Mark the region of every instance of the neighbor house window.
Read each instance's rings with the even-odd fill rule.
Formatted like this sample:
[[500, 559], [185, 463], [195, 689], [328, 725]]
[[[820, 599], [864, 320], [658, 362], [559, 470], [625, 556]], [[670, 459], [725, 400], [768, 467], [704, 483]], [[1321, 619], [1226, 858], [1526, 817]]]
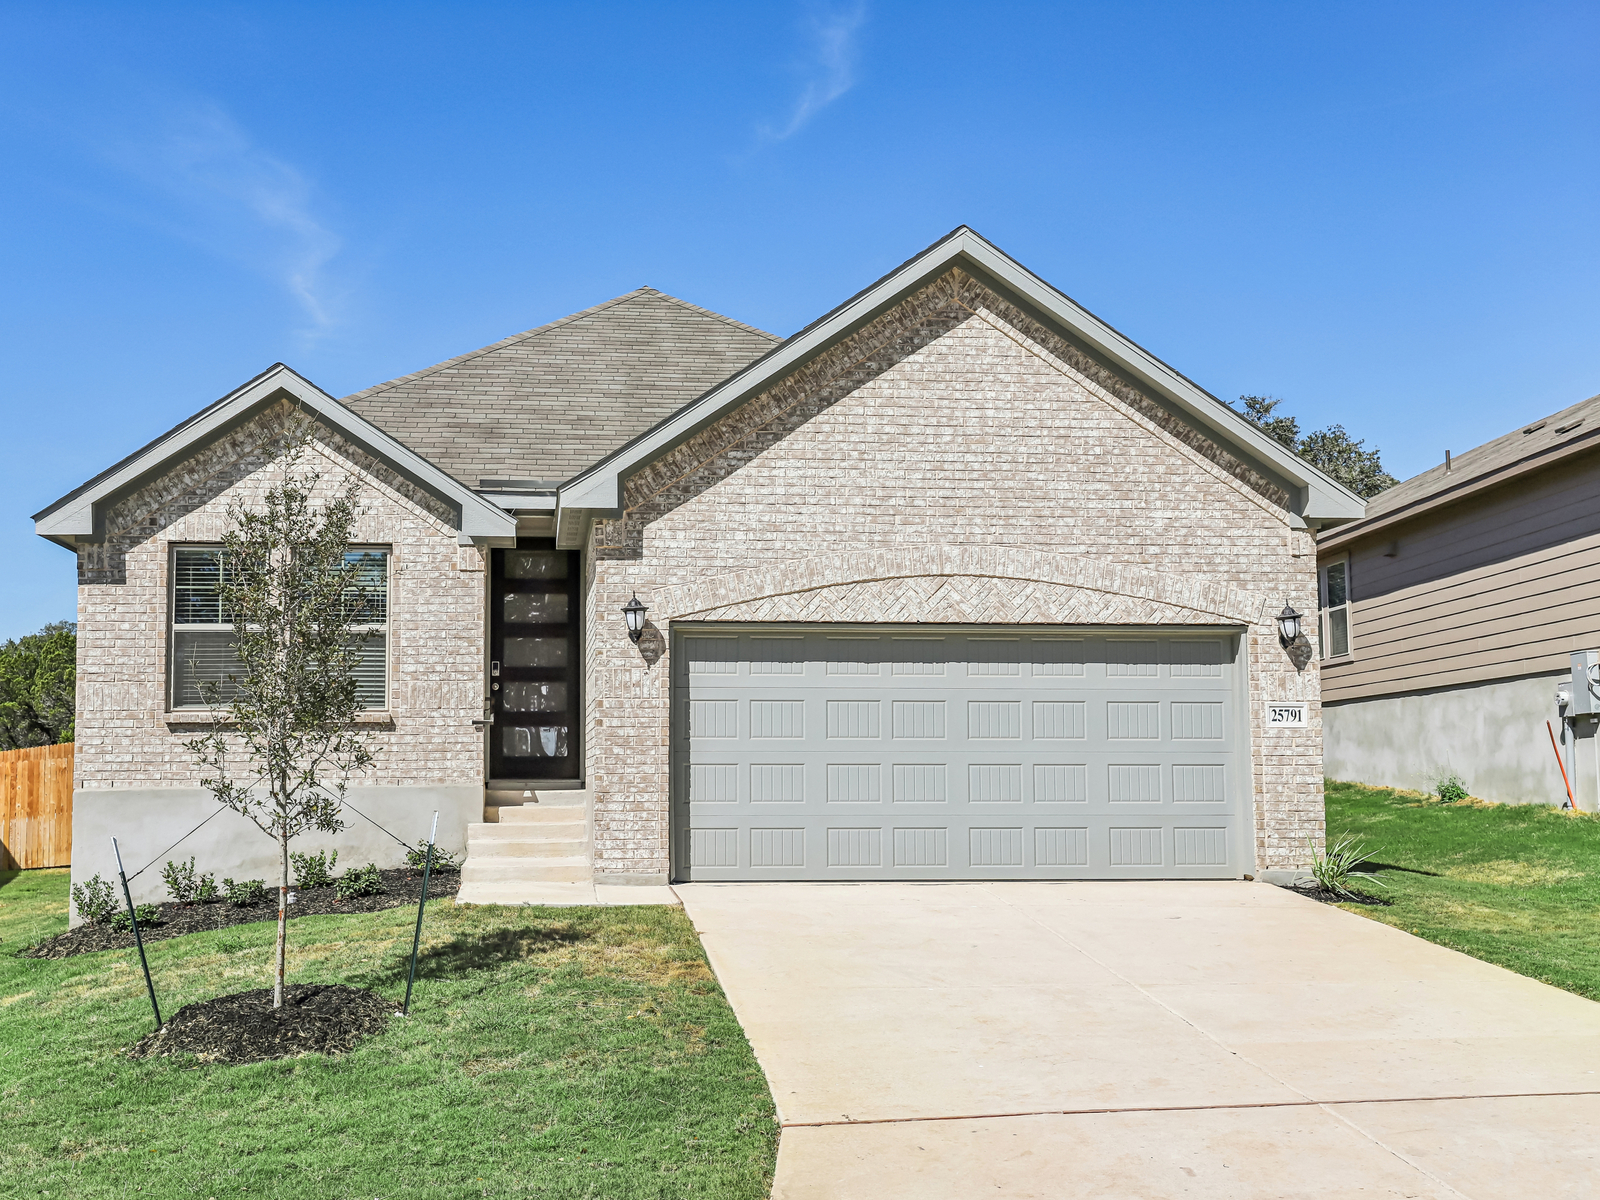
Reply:
[[1319, 638], [1323, 658], [1347, 657], [1351, 652], [1351, 639], [1349, 593], [1349, 559], [1340, 559], [1321, 567], [1321, 604], [1319, 624]]
[[[239, 690], [232, 678], [241, 672], [235, 651], [232, 616], [221, 607], [221, 586], [227, 569], [223, 549], [215, 547], [175, 548], [172, 569], [172, 613], [170, 655], [171, 706], [175, 709], [207, 707], [208, 684], [215, 684], [222, 703], [232, 699]], [[345, 561], [355, 567], [361, 590], [361, 623], [353, 628], [362, 635], [361, 653], [354, 672], [363, 709], [386, 708], [388, 667], [387, 616], [389, 552], [380, 548], [347, 551]]]

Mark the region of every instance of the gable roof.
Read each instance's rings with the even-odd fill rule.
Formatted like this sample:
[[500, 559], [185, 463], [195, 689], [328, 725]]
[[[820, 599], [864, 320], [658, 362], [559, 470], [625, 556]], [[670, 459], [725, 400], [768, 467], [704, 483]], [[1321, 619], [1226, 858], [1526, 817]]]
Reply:
[[280, 362], [33, 516], [38, 534], [70, 548], [77, 539], [103, 535], [105, 508], [174, 461], [244, 421], [269, 405], [288, 398], [399, 471], [411, 481], [458, 509], [458, 528], [463, 535], [483, 539], [515, 538], [515, 518], [438, 468]]
[[343, 403], [471, 487], [486, 487], [485, 480], [549, 481], [551, 487], [588, 467], [777, 344], [779, 338], [645, 286], [594, 307], [436, 365], [344, 397]]
[[1460, 454], [1452, 455], [1448, 470], [1443, 462], [1369, 499], [1365, 518], [1319, 541], [1319, 548], [1330, 549], [1509, 481], [1562, 460], [1600, 448], [1600, 395], [1596, 395]]
[[[1178, 416], [1234, 452], [1287, 490], [1295, 517], [1312, 524], [1333, 524], [1359, 518], [1365, 510], [1361, 498], [1265, 435], [1236, 412], [1029, 271], [970, 228], [963, 225], [736, 373], [576, 476], [559, 490], [559, 509], [572, 513], [616, 511], [621, 505], [621, 480], [779, 380], [938, 276], [958, 266], [1133, 380], [1151, 399], [1171, 407]], [[561, 521], [559, 537], [571, 526]]]

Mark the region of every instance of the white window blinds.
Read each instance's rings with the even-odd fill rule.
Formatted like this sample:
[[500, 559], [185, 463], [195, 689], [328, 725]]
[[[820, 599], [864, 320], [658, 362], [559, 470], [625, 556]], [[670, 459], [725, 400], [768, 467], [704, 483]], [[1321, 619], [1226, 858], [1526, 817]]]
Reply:
[[[207, 707], [206, 685], [216, 683], [219, 698], [225, 703], [238, 693], [239, 662], [235, 653], [231, 615], [222, 610], [220, 595], [226, 564], [221, 548], [179, 548], [175, 550], [172, 574], [171, 703], [174, 709]], [[387, 705], [388, 653], [387, 631], [389, 551], [364, 549], [347, 552], [345, 560], [356, 568], [358, 588], [352, 589], [350, 603], [360, 608], [352, 612], [361, 641], [359, 658], [354, 670], [362, 708], [379, 710]]]

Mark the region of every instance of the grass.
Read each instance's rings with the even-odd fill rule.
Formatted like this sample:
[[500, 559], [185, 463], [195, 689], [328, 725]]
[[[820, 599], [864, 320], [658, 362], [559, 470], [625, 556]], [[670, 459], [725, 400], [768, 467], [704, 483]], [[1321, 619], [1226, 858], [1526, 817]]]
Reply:
[[[251, 1197], [384, 1200], [442, 1197], [766, 1197], [778, 1143], [774, 1112], [764, 1078], [681, 908], [517, 909], [430, 904], [411, 1014], [345, 1057], [308, 1056], [247, 1066], [208, 1066], [193, 1058], [130, 1061], [124, 1050], [153, 1026], [135, 952], [106, 951], [63, 960], [18, 959], [14, 951], [66, 927], [67, 871], [0, 873], [0, 1177], [5, 1195], [72, 1197]], [[415, 910], [301, 918], [290, 924], [291, 982], [347, 983], [401, 999]], [[158, 942], [147, 947], [164, 1013], [208, 997], [268, 986], [274, 925], [262, 922]]]
[[1471, 800], [1445, 805], [1417, 793], [1329, 781], [1325, 795], [1329, 842], [1349, 832], [1367, 847], [1386, 889], [1362, 888], [1357, 874], [1353, 888], [1394, 902], [1391, 907], [1341, 906], [1465, 953], [1590, 998], [1600, 1000], [1600, 816], [1572, 815], [1541, 805], [1493, 805]]

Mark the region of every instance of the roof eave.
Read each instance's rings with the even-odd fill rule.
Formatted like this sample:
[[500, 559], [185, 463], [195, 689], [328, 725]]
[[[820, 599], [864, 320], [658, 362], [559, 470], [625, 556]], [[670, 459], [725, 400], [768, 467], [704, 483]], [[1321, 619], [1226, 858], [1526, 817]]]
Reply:
[[515, 517], [479, 495], [337, 401], [286, 365], [277, 364], [35, 515], [35, 533], [65, 547], [103, 536], [104, 505], [244, 418], [255, 409], [280, 397], [290, 398], [429, 491], [457, 506], [459, 532], [463, 540], [496, 544], [515, 537]]
[[1093, 352], [1100, 354], [1205, 430], [1240, 449], [1289, 485], [1291, 512], [1308, 524], [1322, 526], [1360, 519], [1366, 507], [1360, 497], [1278, 445], [1233, 410], [1064, 295], [970, 229], [961, 227], [682, 409], [565, 484], [560, 491], [560, 507], [601, 513], [621, 509], [621, 479], [775, 382], [929, 281], [957, 266], [975, 268], [1024, 300]]

